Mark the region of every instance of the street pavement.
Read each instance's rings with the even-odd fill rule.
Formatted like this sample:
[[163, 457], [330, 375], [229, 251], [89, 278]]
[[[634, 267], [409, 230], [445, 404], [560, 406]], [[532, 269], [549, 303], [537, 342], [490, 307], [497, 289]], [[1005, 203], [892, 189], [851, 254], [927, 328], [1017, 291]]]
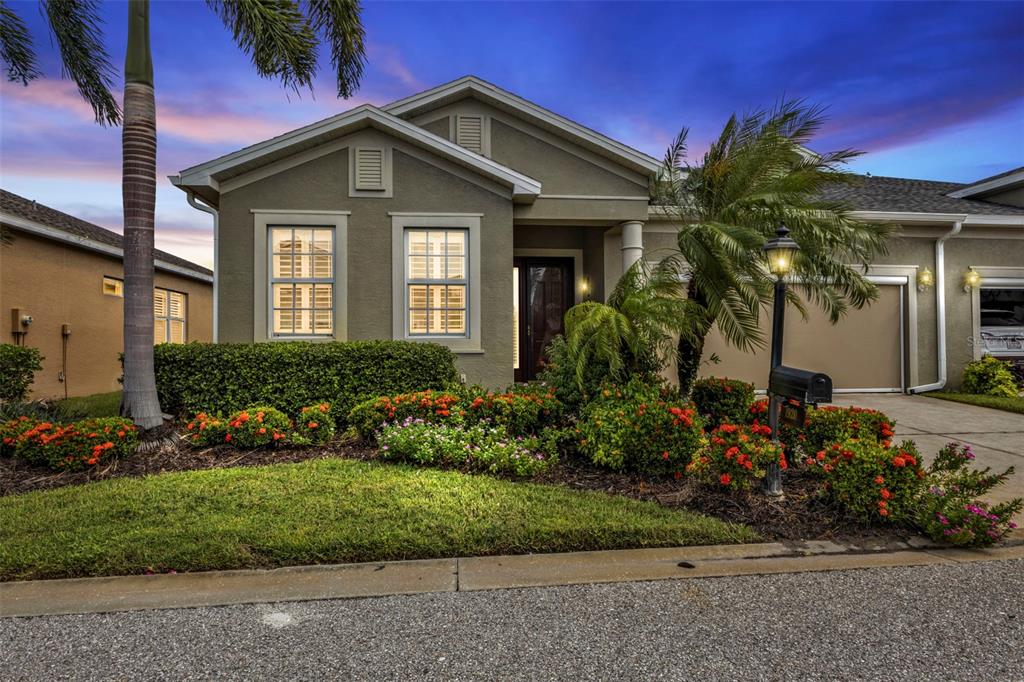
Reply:
[[450, 593], [359, 599], [0, 620], [0, 680], [190, 680], [194, 679], [283, 680], [513, 680], [1024, 680], [1024, 559], [897, 568]]

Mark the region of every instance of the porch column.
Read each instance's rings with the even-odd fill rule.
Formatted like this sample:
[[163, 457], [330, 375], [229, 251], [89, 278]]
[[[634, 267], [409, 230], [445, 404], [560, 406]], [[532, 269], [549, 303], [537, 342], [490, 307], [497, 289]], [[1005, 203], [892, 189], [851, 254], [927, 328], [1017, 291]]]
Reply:
[[622, 235], [621, 237], [622, 243], [621, 249], [622, 253], [622, 267], [624, 273], [634, 264], [641, 259], [643, 252], [643, 223], [639, 221], [629, 221], [621, 223]]

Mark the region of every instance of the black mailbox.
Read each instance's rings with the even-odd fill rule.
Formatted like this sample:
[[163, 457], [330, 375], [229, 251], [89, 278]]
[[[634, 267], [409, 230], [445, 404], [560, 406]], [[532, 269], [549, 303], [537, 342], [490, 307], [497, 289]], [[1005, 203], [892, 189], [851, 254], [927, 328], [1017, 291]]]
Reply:
[[771, 371], [769, 383], [769, 392], [777, 396], [796, 400], [801, 403], [808, 404], [830, 403], [832, 399], [832, 381], [830, 377], [823, 373], [785, 366], [779, 366]]

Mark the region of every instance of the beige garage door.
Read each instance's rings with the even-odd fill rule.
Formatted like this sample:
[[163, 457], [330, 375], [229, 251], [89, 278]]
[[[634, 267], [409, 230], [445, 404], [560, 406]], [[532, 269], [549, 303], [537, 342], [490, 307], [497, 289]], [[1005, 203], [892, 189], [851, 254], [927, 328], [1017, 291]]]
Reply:
[[[879, 298], [868, 308], [850, 311], [837, 325], [831, 325], [826, 316], [817, 310], [809, 311], [810, 318], [805, 322], [797, 311], [790, 307], [787, 311], [783, 364], [830, 374], [835, 389], [902, 389], [900, 317], [902, 286], [879, 286]], [[717, 365], [704, 363], [702, 374], [735, 378], [753, 382], [759, 388], [765, 388], [767, 383], [769, 356], [767, 349], [753, 353], [743, 353], [725, 344], [716, 329], [709, 338], [705, 350], [705, 361], [715, 352], [723, 361]], [[765, 321], [765, 340], [770, 340], [770, 319]]]

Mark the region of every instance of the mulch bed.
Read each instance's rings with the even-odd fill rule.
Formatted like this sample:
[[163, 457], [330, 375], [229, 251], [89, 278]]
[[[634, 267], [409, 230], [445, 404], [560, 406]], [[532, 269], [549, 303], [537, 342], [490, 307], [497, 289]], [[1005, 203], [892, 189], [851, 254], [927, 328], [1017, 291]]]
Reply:
[[[913, 535], [910, 531], [866, 527], [827, 504], [820, 496], [821, 480], [811, 474], [791, 471], [784, 476], [785, 497], [781, 499], [764, 496], [758, 490], [740, 491], [705, 485], [689, 479], [651, 478], [601, 469], [578, 457], [569, 456], [536, 482], [584, 490], [596, 491], [656, 502], [667, 507], [693, 510], [752, 527], [768, 540], [830, 540], [840, 542], [874, 544], [907, 538]], [[196, 450], [184, 441], [165, 441], [158, 450], [143, 452], [85, 471], [56, 473], [44, 467], [30, 466], [9, 458], [0, 458], [0, 496], [122, 477], [137, 477], [171, 472], [288, 463], [331, 457], [365, 460], [378, 460], [376, 449], [358, 441], [339, 440], [322, 447], [291, 447], [265, 448], [241, 451], [228, 445]]]

